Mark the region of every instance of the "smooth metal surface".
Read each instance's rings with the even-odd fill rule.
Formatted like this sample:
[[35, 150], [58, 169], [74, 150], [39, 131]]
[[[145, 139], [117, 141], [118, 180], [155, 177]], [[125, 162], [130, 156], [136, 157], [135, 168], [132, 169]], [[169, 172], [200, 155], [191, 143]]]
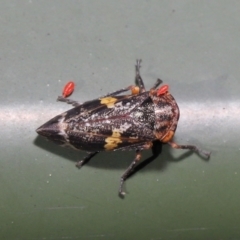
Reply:
[[[240, 46], [240, 19], [239, 14], [240, 2], [219, 0], [205, 1], [94, 1], [22, 1], [2, 1], [0, 11], [0, 73], [0, 110], [0, 190], [0, 239], [20, 240], [61, 239], [192, 239], [240, 239], [240, 209], [239, 205], [240, 193], [240, 120]], [[85, 154], [61, 148], [37, 136], [35, 129], [52, 117], [70, 108], [67, 104], [55, 101], [67, 81], [74, 80], [77, 86], [72, 98], [83, 102], [134, 83], [134, 65], [137, 58], [143, 58], [141, 73], [147, 88], [152, 87], [158, 77], [170, 86], [170, 91], [179, 104], [181, 115], [176, 135], [176, 142], [194, 144], [213, 152], [210, 161], [204, 161], [195, 154], [164, 146], [162, 154], [152, 163], [129, 179], [125, 184], [127, 194], [124, 200], [120, 199], [117, 194], [120, 176], [131, 162], [135, 152], [123, 152], [101, 153], [80, 170], [74, 168], [74, 162], [82, 158]], [[144, 158], [150, 157], [151, 151], [143, 153]]]

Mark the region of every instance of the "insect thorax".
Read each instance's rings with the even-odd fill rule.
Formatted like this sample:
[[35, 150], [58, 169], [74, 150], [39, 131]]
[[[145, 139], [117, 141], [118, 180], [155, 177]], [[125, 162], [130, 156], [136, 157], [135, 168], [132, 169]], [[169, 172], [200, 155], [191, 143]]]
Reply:
[[154, 133], [157, 139], [163, 142], [167, 142], [171, 140], [176, 130], [179, 117], [180, 114], [178, 106], [175, 100], [170, 93], [167, 92], [166, 94], [160, 96], [160, 97], [155, 94], [156, 92], [154, 91], [149, 93], [153, 102], [155, 114], [155, 118]]

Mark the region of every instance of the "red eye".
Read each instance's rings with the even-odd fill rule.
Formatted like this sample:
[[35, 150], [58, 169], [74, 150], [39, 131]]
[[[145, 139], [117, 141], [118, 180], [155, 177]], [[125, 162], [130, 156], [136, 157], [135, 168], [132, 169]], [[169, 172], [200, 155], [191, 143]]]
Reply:
[[67, 83], [64, 88], [62, 94], [64, 98], [65, 98], [71, 95], [74, 90], [75, 86], [75, 83], [71, 81]]
[[167, 91], [168, 93], [169, 86], [168, 85], [164, 85], [160, 87], [157, 92], [157, 96], [159, 96], [165, 94]]

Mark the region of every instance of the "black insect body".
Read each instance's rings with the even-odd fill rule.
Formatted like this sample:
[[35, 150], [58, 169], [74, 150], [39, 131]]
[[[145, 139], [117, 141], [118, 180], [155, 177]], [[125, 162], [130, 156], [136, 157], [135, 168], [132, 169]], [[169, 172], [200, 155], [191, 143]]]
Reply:
[[[58, 97], [58, 101], [66, 102], [73, 105], [74, 108], [55, 117], [37, 129], [37, 133], [59, 144], [73, 147], [74, 149], [83, 150], [90, 153], [75, 165], [80, 168], [82, 166], [100, 151], [121, 150], [136, 150], [136, 157], [121, 177], [119, 192], [120, 195], [124, 195], [123, 184], [140, 160], [142, 150], [152, 148], [153, 141], [157, 140], [161, 142], [170, 144], [173, 148], [186, 149], [192, 150], [206, 158], [210, 158], [210, 153], [202, 150], [192, 145], [178, 145], [172, 141], [177, 125], [179, 117], [179, 109], [175, 100], [168, 91], [168, 86], [165, 85], [157, 89], [162, 81], [158, 79], [155, 85], [150, 91], [146, 91], [139, 71], [140, 67], [140, 60], [138, 60], [136, 66], [136, 80], [137, 86], [130, 86], [106, 95], [100, 98], [81, 104], [75, 101], [62, 97]], [[131, 95], [118, 95], [129, 90], [133, 91]]]

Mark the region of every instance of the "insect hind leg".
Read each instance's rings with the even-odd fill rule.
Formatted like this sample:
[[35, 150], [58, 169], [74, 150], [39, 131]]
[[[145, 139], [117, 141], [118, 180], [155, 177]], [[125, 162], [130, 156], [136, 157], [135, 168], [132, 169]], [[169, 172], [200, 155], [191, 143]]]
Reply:
[[119, 194], [120, 197], [124, 197], [125, 193], [126, 194], [123, 190], [123, 185], [125, 181], [128, 177], [130, 174], [134, 169], [136, 165], [140, 160], [141, 159], [141, 155], [140, 150], [137, 150], [136, 153], [136, 155], [133, 161], [132, 162], [121, 177], [120, 179]]
[[[142, 60], [137, 58], [135, 68], [136, 72], [135, 81], [137, 85], [139, 88], [139, 92], [145, 92], [145, 87], [142, 79], [140, 73], [141, 64]], [[130, 86], [121, 89], [107, 94], [99, 98], [101, 98], [110, 96], [114, 96], [117, 95], [121, 93], [129, 90], [133, 92], [131, 93], [134, 94], [134, 90], [133, 90], [135, 86], [134, 85], [130, 85]], [[158, 85], [162, 83], [162, 80], [158, 79], [156, 83], [153, 88], [156, 88]]]
[[100, 97], [101, 98], [102, 98], [110, 96], [114, 96], [126, 91], [132, 90], [132, 89], [134, 86], [135, 85], [131, 85], [125, 88], [123, 88], [119, 90], [112, 92]]
[[[130, 85], [130, 86], [121, 89], [107, 94], [98, 98], [98, 99], [111, 96], [114, 96], [126, 91], [130, 91], [128, 90], [133, 91], [131, 90], [135, 87], [134, 85]], [[65, 103], [70, 104], [75, 107], [82, 105], [82, 104], [74, 100], [70, 99], [60, 96], [58, 96], [57, 101], [63, 102], [67, 102]]]
[[82, 104], [74, 100], [62, 97], [63, 96], [58, 96], [57, 101], [66, 102], [68, 104], [70, 104], [74, 106], [74, 107], [79, 106]]
[[[135, 69], [136, 67], [136, 75], [135, 80], [137, 85], [140, 89], [140, 93], [143, 92], [147, 91], [145, 89], [144, 83], [141, 77], [140, 72], [141, 64], [142, 60], [141, 59], [137, 59], [136, 62]], [[157, 80], [153, 87], [152, 88], [152, 89], [156, 89], [163, 81], [161, 79], [157, 79]]]
[[153, 87], [151, 88], [153, 89], [155, 89], [162, 83], [164, 82], [160, 79], [157, 79], [157, 80]]
[[141, 77], [140, 72], [141, 64], [142, 60], [141, 59], [137, 59], [136, 62], [135, 68], [136, 72], [135, 81], [137, 85], [140, 89], [140, 93], [143, 92], [147, 91], [145, 89], [144, 83]]
[[[132, 85], [122, 89], [115, 91], [104, 96], [102, 97], [112, 96], [117, 95], [121, 93], [129, 90], [133, 92], [131, 93], [134, 94], [141, 93], [146, 91], [145, 88], [144, 83], [141, 77], [140, 72], [141, 64], [142, 60], [137, 58], [135, 68], [136, 73], [135, 80], [136, 84], [139, 89], [137, 90], [135, 90], [135, 86]], [[153, 88], [155, 89], [158, 85], [162, 83], [162, 80], [158, 79], [156, 83]]]

